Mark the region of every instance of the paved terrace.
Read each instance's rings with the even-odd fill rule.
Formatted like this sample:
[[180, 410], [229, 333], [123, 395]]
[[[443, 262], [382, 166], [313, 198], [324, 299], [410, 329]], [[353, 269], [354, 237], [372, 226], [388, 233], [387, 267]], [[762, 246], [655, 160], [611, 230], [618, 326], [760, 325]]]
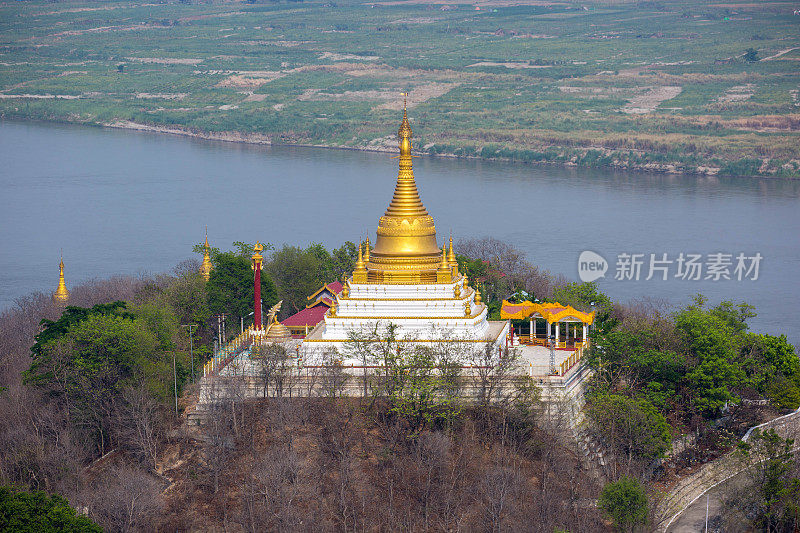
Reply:
[[[540, 344], [519, 343], [517, 337], [508, 345], [520, 352], [519, 368], [518, 375], [542, 378], [550, 376], [566, 377], [577, 365], [583, 356], [584, 345], [580, 342], [572, 344], [559, 343], [558, 347], [552, 350]], [[249, 356], [252, 344], [264, 341], [248, 329], [241, 335], [223, 346], [215, 357], [204, 366], [204, 376], [223, 375], [257, 376], [261, 373]], [[303, 354], [302, 341], [294, 339], [285, 342], [289, 358], [293, 359], [292, 366], [298, 369], [319, 368], [314, 362], [298, 358]], [[366, 369], [355, 361], [345, 360], [342, 365], [346, 373], [362, 376]], [[499, 335], [502, 330], [503, 322], [492, 322], [492, 335]], [[475, 369], [470, 366], [463, 366], [464, 371], [468, 373]], [[555, 373], [551, 368], [551, 353], [554, 359]]]

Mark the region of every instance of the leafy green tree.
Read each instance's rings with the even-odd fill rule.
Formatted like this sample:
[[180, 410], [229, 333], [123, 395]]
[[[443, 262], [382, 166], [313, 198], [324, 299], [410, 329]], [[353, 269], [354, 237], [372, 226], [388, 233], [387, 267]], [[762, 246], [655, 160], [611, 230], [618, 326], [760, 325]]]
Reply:
[[772, 429], [762, 432], [755, 430], [748, 442], [740, 442], [737, 451], [748, 466], [745, 471], [752, 490], [742, 492], [738, 497], [749, 499], [746, 507], [755, 511], [753, 525], [761, 531], [775, 532], [786, 531], [796, 531], [800, 523], [800, 472], [794, 456], [794, 439], [781, 437]]
[[284, 301], [283, 312], [290, 314], [304, 309], [308, 303], [307, 297], [312, 294], [324, 284], [336, 281], [336, 275], [333, 265], [333, 260], [325, 248], [318, 244], [312, 244], [308, 249], [286, 245], [281, 249], [273, 253], [266, 268], [277, 284], [279, 298]]
[[[236, 324], [243, 316], [246, 322], [253, 323], [253, 318], [247, 316], [254, 310], [254, 295], [253, 291], [254, 275], [250, 260], [230, 252], [218, 254], [207, 285], [208, 297], [208, 308], [210, 313], [215, 314], [225, 313], [233, 319], [230, 323]], [[262, 309], [266, 310], [278, 301], [276, 288], [269, 275], [262, 271], [261, 280], [261, 297], [263, 302]]]
[[31, 371], [32, 381], [46, 387], [54, 394], [64, 399], [71, 420], [90, 434], [97, 443], [100, 453], [104, 453], [109, 437], [110, 416], [115, 399], [121, 391], [121, 386], [137, 374], [142, 378], [147, 366], [146, 360], [154, 357], [158, 344], [154, 335], [147, 329], [142, 321], [119, 316], [96, 314], [71, 327], [68, 333], [60, 339], [47, 344], [44, 350], [47, 363], [43, 364], [35, 358]]
[[[241, 241], [235, 241], [232, 243], [233, 251], [227, 252], [222, 252], [218, 247], [209, 246], [209, 255], [213, 263], [215, 263], [218, 256], [223, 253], [231, 253], [249, 261], [252, 256], [255, 244]], [[201, 242], [193, 246], [193, 252], [202, 256], [205, 251], [205, 242]], [[273, 245], [269, 243], [262, 243], [265, 251], [269, 251], [274, 249]]]
[[775, 336], [765, 334], [759, 336], [762, 353], [766, 361], [775, 368], [775, 370], [788, 378], [793, 378], [800, 373], [800, 360], [794, 346], [789, 343], [785, 335]]
[[566, 305], [570, 305], [580, 310], [590, 311], [592, 307], [602, 310], [610, 310], [613, 305], [609, 297], [600, 291], [597, 286], [596, 282], [582, 283], [570, 282], [555, 289], [553, 293], [553, 300]]
[[[735, 305], [732, 301], [725, 300], [710, 310], [711, 315], [719, 318], [725, 322], [734, 333], [739, 334], [743, 333], [748, 330], [747, 320], [756, 316], [755, 310], [754, 306], [741, 302]], [[701, 296], [700, 300], [696, 299], [695, 301], [704, 301]]]
[[769, 399], [776, 407], [791, 409], [796, 409], [800, 404], [800, 361], [793, 345], [789, 343], [784, 334], [779, 337], [768, 335], [762, 335], [750, 333], [743, 336], [740, 351], [740, 361], [750, 384]]
[[0, 531], [8, 532], [29, 533], [102, 533], [102, 529], [87, 517], [76, 515], [75, 511], [64, 498], [58, 495], [50, 496], [41, 491], [29, 493], [15, 490], [8, 487], [0, 487]]
[[613, 394], [604, 394], [592, 398], [588, 413], [598, 430], [617, 452], [627, 457], [629, 465], [635, 460], [647, 463], [658, 457], [662, 457], [669, 447], [671, 440], [670, 427], [666, 420], [651, 403], [643, 399], [636, 400], [625, 396]]
[[727, 403], [738, 399], [734, 390], [744, 383], [745, 375], [737, 360], [741, 337], [738, 330], [742, 327], [731, 322], [731, 316], [719, 307], [709, 311], [703, 308], [704, 301], [700, 296], [695, 303], [678, 313], [675, 320], [676, 329], [681, 333], [684, 347], [689, 352], [697, 359], [697, 363], [687, 375], [687, 379], [692, 389], [696, 408], [708, 416], [714, 416]]
[[25, 382], [46, 389], [54, 399], [63, 402], [71, 422], [86, 433], [96, 444], [99, 452], [103, 454], [111, 438], [114, 414], [122, 403], [122, 392], [127, 387], [145, 385], [149, 393], [165, 403], [174, 393], [172, 360], [175, 356], [179, 390], [188, 376], [187, 354], [176, 350], [177, 318], [168, 309], [148, 301], [127, 312], [124, 302], [117, 302], [88, 309], [72, 307], [66, 310], [58, 321], [46, 323], [33, 348], [33, 362], [24, 375]]
[[439, 421], [452, 420], [459, 412], [459, 405], [457, 401], [457, 390], [451, 386], [458, 373], [454, 374], [455, 369], [451, 364], [443, 368], [436, 361], [433, 351], [427, 347], [417, 347], [407, 350], [401, 350], [389, 356], [387, 369], [388, 383], [387, 391], [392, 411], [406, 421], [409, 425], [411, 438], [417, 435], [424, 427], [430, 427]]
[[776, 375], [767, 382], [764, 393], [774, 406], [783, 409], [797, 409], [800, 404], [800, 379], [796, 378], [791, 380], [781, 375]]
[[638, 525], [647, 524], [648, 508], [648, 500], [645, 488], [637, 479], [624, 476], [618, 480], [605, 485], [598, 501], [598, 507], [613, 521], [615, 526], [622, 532], [633, 532]]
[[751, 48], [746, 49], [744, 56], [745, 61], [750, 62], [755, 62], [759, 60], [758, 55], [758, 51], [755, 49], [751, 47]]
[[347, 241], [340, 247], [331, 251], [332, 269], [333, 279], [340, 279], [344, 276], [349, 276], [353, 271], [358, 254], [358, 248], [354, 242]]
[[199, 273], [193, 273], [180, 276], [166, 288], [165, 295], [166, 303], [175, 311], [180, 324], [198, 324], [201, 328], [205, 327], [210, 319], [211, 314], [208, 305], [208, 299], [207, 284]]
[[126, 306], [125, 302], [117, 301], [111, 303], [95, 305], [91, 308], [83, 308], [75, 306], [67, 306], [59, 319], [55, 321], [44, 319], [40, 322], [41, 332], [35, 336], [35, 343], [31, 349], [34, 359], [34, 363], [26, 375], [28, 379], [39, 379], [43, 377], [36, 369], [41, 366], [47, 364], [48, 359], [44, 351], [45, 346], [52, 342], [61, 338], [67, 334], [71, 327], [90, 316], [99, 314], [124, 316], [132, 319], [133, 315], [125, 310]]
[[686, 372], [686, 363], [684, 357], [672, 351], [658, 349], [658, 331], [644, 328], [636, 331], [624, 329], [615, 329], [597, 336], [587, 355], [587, 362], [598, 371], [597, 379], [607, 391], [623, 388], [640, 391], [662, 410], [674, 397]]

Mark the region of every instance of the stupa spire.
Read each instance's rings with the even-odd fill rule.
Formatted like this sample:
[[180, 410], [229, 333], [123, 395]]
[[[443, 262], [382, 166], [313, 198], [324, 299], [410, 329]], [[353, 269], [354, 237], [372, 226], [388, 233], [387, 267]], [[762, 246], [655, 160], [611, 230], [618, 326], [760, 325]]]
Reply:
[[404, 92], [404, 105], [403, 116], [398, 133], [400, 153], [399, 162], [399, 170], [393, 198], [385, 213], [387, 217], [427, 216], [428, 213], [421, 201], [416, 185], [412, 165], [412, 131], [407, 115], [407, 111]]
[[459, 272], [458, 271], [458, 265], [456, 257], [454, 252], [453, 245], [452, 233], [449, 239], [449, 245], [448, 262], [451, 268], [452, 268], [453, 276], [458, 276]]
[[436, 241], [436, 231], [433, 220], [423, 205], [418, 192], [412, 166], [412, 131], [408, 120], [406, 96], [404, 93], [404, 103], [403, 116], [398, 132], [399, 144], [399, 168], [393, 196], [390, 204], [380, 219], [375, 245], [371, 252], [366, 266], [369, 273], [369, 281], [398, 281], [415, 282], [434, 281], [440, 261], [440, 250]]
[[363, 246], [360, 242], [358, 253], [358, 257], [353, 274], [353, 281], [356, 283], [361, 283], [367, 281], [367, 272], [365, 264], [363, 258]]
[[53, 301], [63, 302], [69, 299], [69, 292], [67, 289], [65, 284], [64, 271], [63, 254], [61, 254], [59, 265], [59, 279], [58, 286], [56, 290], [53, 294]]

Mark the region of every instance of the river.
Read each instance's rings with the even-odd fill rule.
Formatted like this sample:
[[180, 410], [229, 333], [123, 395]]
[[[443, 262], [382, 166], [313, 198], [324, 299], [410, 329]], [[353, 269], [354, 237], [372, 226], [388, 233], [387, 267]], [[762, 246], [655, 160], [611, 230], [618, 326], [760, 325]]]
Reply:
[[[67, 125], [0, 122], [0, 310], [14, 306], [14, 299], [34, 291], [53, 291], [57, 282], [59, 253], [63, 251], [68, 286], [117, 274], [165, 272], [192, 255], [192, 245], [202, 241], [206, 224], [211, 244], [226, 249], [236, 240], [305, 245], [313, 241], [334, 247], [370, 232], [373, 239], [378, 220], [391, 198], [398, 163], [387, 154], [316, 148], [232, 144], [157, 134]], [[419, 190], [442, 238], [452, 231], [456, 239], [489, 236], [517, 245], [539, 267], [578, 280], [578, 256], [587, 249], [602, 255], [609, 267], [598, 286], [613, 298], [624, 301], [648, 295], [680, 305], [701, 292], [714, 303], [724, 298], [756, 305], [758, 316], [750, 322], [754, 331], [786, 335], [797, 345], [800, 341], [797, 324], [800, 298], [800, 181], [694, 177], [426, 157], [414, 161]], [[678, 278], [678, 254], [700, 254], [704, 269], [699, 281]], [[640, 279], [615, 279], [621, 254], [643, 254]], [[716, 253], [731, 254], [728, 280], [704, 279]], [[753, 271], [737, 281], [736, 256], [742, 252], [747, 259], [761, 254], [757, 280]], [[667, 254], [667, 281], [660, 271], [646, 281], [651, 254]]]

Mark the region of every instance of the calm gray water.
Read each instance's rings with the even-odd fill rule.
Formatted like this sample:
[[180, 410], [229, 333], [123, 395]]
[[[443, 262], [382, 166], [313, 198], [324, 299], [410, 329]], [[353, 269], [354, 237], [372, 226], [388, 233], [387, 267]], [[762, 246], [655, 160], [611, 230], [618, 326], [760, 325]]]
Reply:
[[[202, 141], [170, 136], [72, 126], [0, 122], [0, 310], [14, 305], [14, 299], [33, 291], [53, 291], [57, 282], [59, 250], [63, 249], [68, 286], [111, 275], [166, 271], [192, 255], [192, 245], [202, 240], [206, 223], [212, 245], [226, 249], [235, 240], [307, 245], [313, 241], [334, 247], [373, 231], [392, 195], [397, 163], [387, 155], [338, 150], [250, 146]], [[679, 305], [700, 291], [714, 302], [728, 298], [757, 305], [759, 316], [752, 321], [753, 330], [786, 334], [796, 345], [800, 340], [797, 324], [800, 311], [800, 182], [697, 178], [432, 158], [415, 159], [415, 172], [423, 201], [435, 219], [441, 238], [452, 230], [456, 238], [490, 236], [515, 244], [542, 268], [577, 279], [579, 254], [588, 248], [604, 256], [610, 267], [599, 287], [617, 300], [647, 296], [666, 298]], [[763, 256], [758, 281], [685, 281], [672, 277], [678, 268], [672, 264], [669, 281], [646, 280], [647, 263], [639, 281], [613, 279], [618, 253], [667, 253], [670, 260], [680, 253], [759, 253]]]

